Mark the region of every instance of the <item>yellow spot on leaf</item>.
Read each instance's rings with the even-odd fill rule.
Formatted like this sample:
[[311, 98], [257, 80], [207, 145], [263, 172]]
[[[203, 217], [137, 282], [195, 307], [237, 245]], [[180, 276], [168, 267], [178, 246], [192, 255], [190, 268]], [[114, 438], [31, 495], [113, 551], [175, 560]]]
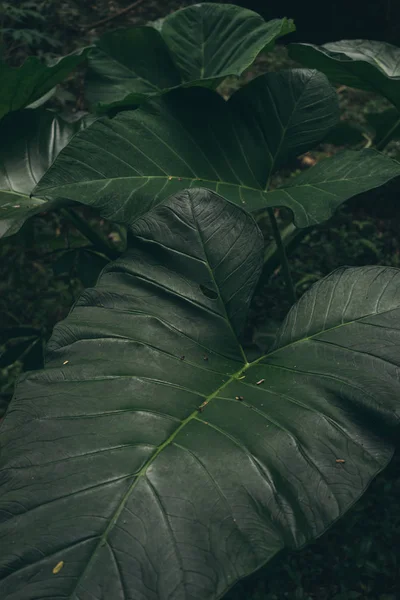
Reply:
[[53, 569], [53, 574], [55, 574], [59, 573], [61, 569], [62, 569], [64, 565], [64, 561], [61, 561], [57, 563], [57, 564]]

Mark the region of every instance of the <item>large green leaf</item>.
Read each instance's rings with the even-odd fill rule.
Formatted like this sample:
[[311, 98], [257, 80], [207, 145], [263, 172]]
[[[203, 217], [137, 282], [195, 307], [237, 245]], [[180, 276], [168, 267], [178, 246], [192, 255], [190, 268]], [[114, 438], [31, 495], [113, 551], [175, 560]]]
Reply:
[[308, 44], [292, 44], [288, 45], [290, 57], [310, 68], [315, 68], [326, 74], [331, 81], [366, 90], [382, 94], [400, 110], [400, 48], [384, 42], [367, 40], [344, 40], [319, 46]]
[[17, 232], [27, 218], [36, 213], [41, 212], [55, 206], [59, 201], [52, 203], [37, 197], [33, 198], [30, 194], [37, 183], [52, 163], [57, 155], [71, 139], [74, 134], [81, 130], [94, 120], [91, 116], [72, 123], [68, 123], [52, 112], [42, 109], [20, 111], [7, 115], [0, 124], [0, 236], [11, 235]]
[[292, 210], [297, 227], [305, 227], [328, 218], [338, 205], [355, 194], [380, 186], [400, 173], [400, 164], [372, 150], [360, 152], [348, 151], [319, 164], [304, 176], [292, 180], [279, 192], [268, 192], [269, 179], [274, 170], [291, 157], [301, 154], [322, 139], [338, 119], [337, 97], [324, 75], [315, 71], [296, 69], [263, 75], [235, 93], [228, 102], [212, 91], [201, 88], [174, 91], [138, 110], [125, 112], [112, 119], [100, 119], [88, 129], [75, 136], [40, 182], [33, 194], [41, 197], [57, 198], [61, 196], [97, 207], [103, 216], [115, 221], [129, 224], [164, 198], [181, 189], [202, 186], [216, 191], [232, 201], [252, 211], [271, 206], [286, 206]]
[[206, 190], [191, 190], [169, 199], [135, 224], [135, 248], [104, 270], [96, 287], [85, 291], [66, 320], [57, 326], [49, 343], [46, 369], [22, 377], [1, 427], [0, 592], [1, 600], [64, 599], [219, 599], [234, 582], [259, 568], [284, 547], [299, 548], [319, 536], [351, 507], [392, 457], [400, 413], [399, 354], [400, 270], [383, 267], [341, 268], [317, 284], [292, 309], [279, 332], [272, 352], [249, 364], [238, 339], [263, 260], [263, 236], [250, 215]]
[[87, 75], [86, 94], [90, 102], [98, 106], [98, 110], [102, 111], [117, 107], [127, 107], [141, 103], [150, 97], [158, 96], [177, 86], [199, 85], [209, 87], [216, 87], [220, 81], [228, 76], [240, 76], [254, 61], [261, 52], [272, 49], [276, 39], [295, 30], [293, 22], [285, 18], [265, 22], [261, 16], [254, 12], [235, 5], [203, 3], [177, 11], [163, 20], [161, 28], [137, 27], [107, 33], [98, 40], [89, 57], [89, 69]]
[[30, 57], [25, 61], [21, 67], [12, 67], [1, 61], [0, 62], [0, 78], [2, 85], [0, 99], [0, 119], [9, 112], [20, 110], [42, 97], [56, 85], [65, 79], [69, 73], [85, 60], [90, 48], [84, 48], [70, 54], [54, 61], [50, 66], [43, 64], [37, 57]]

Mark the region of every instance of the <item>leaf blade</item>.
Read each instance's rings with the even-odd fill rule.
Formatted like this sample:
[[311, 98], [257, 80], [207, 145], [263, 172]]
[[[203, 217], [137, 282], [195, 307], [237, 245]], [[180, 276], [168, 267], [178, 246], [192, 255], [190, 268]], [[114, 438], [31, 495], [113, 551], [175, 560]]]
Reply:
[[[1, 427], [0, 479], [2, 486], [0, 537], [13, 534], [13, 554], [0, 544], [0, 589], [5, 600], [18, 593], [72, 597], [92, 595], [99, 586], [109, 594], [140, 594], [148, 598], [185, 598], [197, 593], [210, 600], [221, 597], [231, 585], [272, 558], [284, 545], [296, 549], [322, 533], [357, 500], [372, 479], [390, 460], [394, 447], [391, 435], [399, 423], [398, 347], [400, 332], [396, 325], [400, 311], [400, 270], [381, 267], [343, 268], [320, 282], [301, 299], [282, 328], [276, 350], [249, 365], [244, 362], [236, 337], [242, 324], [233, 324], [237, 307], [248, 306], [262, 263], [262, 236], [252, 218], [239, 208], [205, 191], [187, 192], [162, 204], [135, 224], [136, 246], [123, 258], [106, 268], [95, 288], [85, 291], [65, 321], [57, 326], [49, 346], [45, 371], [28, 374], [22, 379]], [[218, 285], [218, 301], [203, 294], [199, 284], [209, 285], [210, 268]], [[347, 309], [347, 337], [327, 340]], [[361, 338], [353, 323], [367, 318], [368, 334]], [[328, 355], [325, 344], [341, 341], [344, 346]], [[363, 357], [349, 361], [348, 351], [359, 350], [364, 342]], [[230, 275], [239, 275], [233, 288], [225, 287]], [[358, 279], [352, 299], [348, 283]], [[63, 577], [52, 576], [61, 561]], [[326, 308], [321, 299], [337, 294]], [[309, 342], [310, 332], [321, 342]], [[231, 255], [232, 240], [239, 245]], [[344, 460], [339, 469], [335, 459]]]
[[[129, 224], [168, 196], [185, 188], [207, 187], [252, 212], [274, 206], [286, 206], [292, 210], [296, 226], [305, 227], [329, 218], [341, 203], [356, 194], [379, 186], [400, 173], [399, 163], [372, 150], [353, 151], [321, 163], [281, 189], [268, 191], [269, 178], [279, 164], [323, 138], [337, 118], [337, 107], [331, 87], [323, 77], [311, 71], [295, 70], [280, 74], [271, 73], [258, 78], [226, 102], [214, 92], [204, 89], [178, 90], [140, 109], [123, 113], [112, 119], [101, 119], [85, 131], [75, 136], [40, 181], [34, 192], [39, 197], [55, 198], [59, 196], [94, 206], [108, 219]], [[332, 176], [346, 170], [355, 172], [357, 176], [345, 186], [340, 178], [310, 195], [311, 185], [323, 185], [326, 170]], [[324, 84], [326, 90], [315, 107], [315, 91]], [[293, 101], [279, 103], [280, 97], [287, 97], [290, 90], [295, 94]], [[274, 118], [279, 105], [281, 125]]]
[[38, 197], [32, 197], [31, 193], [42, 176], [53, 162], [58, 153], [64, 148], [75, 133], [82, 130], [92, 121], [92, 117], [82, 119], [73, 123], [68, 123], [50, 111], [42, 109], [15, 112], [4, 117], [0, 124], [0, 138], [7, 141], [0, 150], [0, 237], [12, 235], [16, 233], [27, 219], [39, 212], [52, 209], [62, 204], [61, 200], [52, 202]]
[[303, 64], [323, 72], [334, 82], [382, 94], [400, 110], [400, 48], [385, 42], [366, 40], [344, 40], [339, 42], [329, 43], [322, 46], [317, 46], [310, 44], [289, 44], [289, 55]]
[[76, 51], [55, 61], [49, 66], [44, 65], [40, 60], [35, 57], [30, 57], [25, 61], [21, 67], [12, 67], [0, 61], [0, 76], [4, 85], [1, 98], [0, 107], [0, 119], [8, 113], [22, 109], [39, 99], [52, 89], [56, 84], [60, 82], [73, 70], [85, 60], [90, 48], [84, 48]]

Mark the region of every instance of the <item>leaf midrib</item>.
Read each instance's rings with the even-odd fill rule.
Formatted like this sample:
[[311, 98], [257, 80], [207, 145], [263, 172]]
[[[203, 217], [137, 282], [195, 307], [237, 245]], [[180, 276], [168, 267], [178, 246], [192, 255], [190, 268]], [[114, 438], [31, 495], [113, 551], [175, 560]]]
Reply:
[[[98, 550], [107, 543], [108, 535], [115, 525], [135, 487], [140, 480], [140, 477], [146, 474], [148, 468], [162, 451], [167, 446], [171, 443], [182, 429], [190, 422], [194, 419], [198, 419], [198, 409], [195, 409], [181, 424], [158, 448], [151, 458], [145, 464], [139, 472], [127, 491], [95, 548], [86, 566], [78, 580], [70, 597], [72, 599], [80, 584], [96, 558]], [[208, 403], [221, 393], [220, 392], [234, 381], [240, 377], [250, 368], [280, 351], [293, 345], [308, 341], [323, 333], [331, 331], [350, 325], [368, 317], [385, 314], [395, 309], [391, 308], [386, 311], [369, 313], [359, 318], [328, 328], [306, 337], [289, 343], [263, 355], [251, 363], [246, 362], [240, 369], [231, 375], [229, 379], [220, 386], [206, 398], [205, 402]], [[240, 347], [244, 355], [242, 346], [239, 344]]]

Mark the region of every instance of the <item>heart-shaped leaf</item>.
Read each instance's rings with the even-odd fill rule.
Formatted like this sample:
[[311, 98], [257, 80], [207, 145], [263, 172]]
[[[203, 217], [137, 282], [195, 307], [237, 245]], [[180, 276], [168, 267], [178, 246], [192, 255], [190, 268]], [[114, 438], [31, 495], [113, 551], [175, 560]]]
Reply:
[[238, 6], [222, 4], [201, 3], [175, 12], [164, 19], [160, 27], [138, 27], [106, 33], [98, 40], [94, 49], [90, 52], [86, 86], [86, 95], [90, 102], [96, 105], [100, 112], [115, 108], [124, 108], [144, 102], [148, 98], [158, 96], [178, 86], [198, 85], [215, 88], [227, 76], [240, 76], [254, 61], [259, 54], [272, 49], [276, 39], [295, 30], [293, 22], [285, 18], [273, 20], [266, 23], [262, 17], [256, 13]]
[[[0, 593], [2, 600], [37, 598], [145, 598], [163, 600], [220, 598], [236, 581], [259, 568], [284, 547], [299, 548], [320, 535], [352, 506], [392, 457], [400, 413], [399, 352], [400, 270], [383, 267], [341, 268], [312, 287], [291, 310], [270, 353], [249, 364], [238, 339], [263, 260], [263, 236], [250, 215], [207, 190], [191, 190], [167, 200], [136, 223], [134, 249], [104, 270], [96, 287], [85, 291], [66, 320], [57, 326], [49, 343], [46, 369], [23, 376], [1, 426], [0, 481]], [[204, 287], [214, 292], [214, 299], [204, 293]]]
[[381, 94], [385, 97], [400, 110], [400, 48], [385, 42], [366, 40], [345, 40], [318, 46], [310, 44], [290, 44], [288, 48], [290, 57], [308, 67], [317, 69], [326, 74], [331, 81], [353, 87]]
[[312, 70], [295, 69], [260, 76], [234, 94], [227, 103], [213, 91], [201, 88], [174, 91], [140, 109], [120, 114], [113, 119], [100, 119], [89, 128], [77, 135], [58, 157], [34, 191], [36, 196], [51, 198], [63, 197], [96, 207], [104, 217], [129, 225], [153, 206], [176, 191], [190, 187], [205, 186], [251, 211], [273, 206], [285, 206], [292, 209], [297, 227], [305, 227], [328, 218], [341, 203], [354, 195], [379, 186], [400, 174], [400, 164], [374, 151], [346, 152], [316, 165], [310, 172], [293, 179], [281, 190], [270, 192], [268, 188], [271, 174], [287, 160], [302, 153], [318, 143], [338, 120], [337, 97], [324, 75]]
[[54, 113], [43, 109], [20, 111], [7, 115], [0, 123], [0, 236], [11, 235], [17, 232], [27, 218], [36, 213], [52, 208], [60, 204], [60, 200], [52, 203], [37, 197], [33, 198], [30, 194], [37, 183], [52, 163], [57, 155], [71, 139], [73, 135], [84, 128], [93, 121], [93, 117], [85, 118], [72, 123], [68, 123]]
[[65, 79], [69, 73], [85, 60], [90, 48], [83, 48], [54, 61], [48, 66], [44, 64], [36, 57], [28, 57], [21, 67], [12, 67], [1, 61], [0, 62], [0, 78], [2, 85], [0, 100], [0, 119], [9, 112], [20, 110], [42, 97], [56, 85]]

